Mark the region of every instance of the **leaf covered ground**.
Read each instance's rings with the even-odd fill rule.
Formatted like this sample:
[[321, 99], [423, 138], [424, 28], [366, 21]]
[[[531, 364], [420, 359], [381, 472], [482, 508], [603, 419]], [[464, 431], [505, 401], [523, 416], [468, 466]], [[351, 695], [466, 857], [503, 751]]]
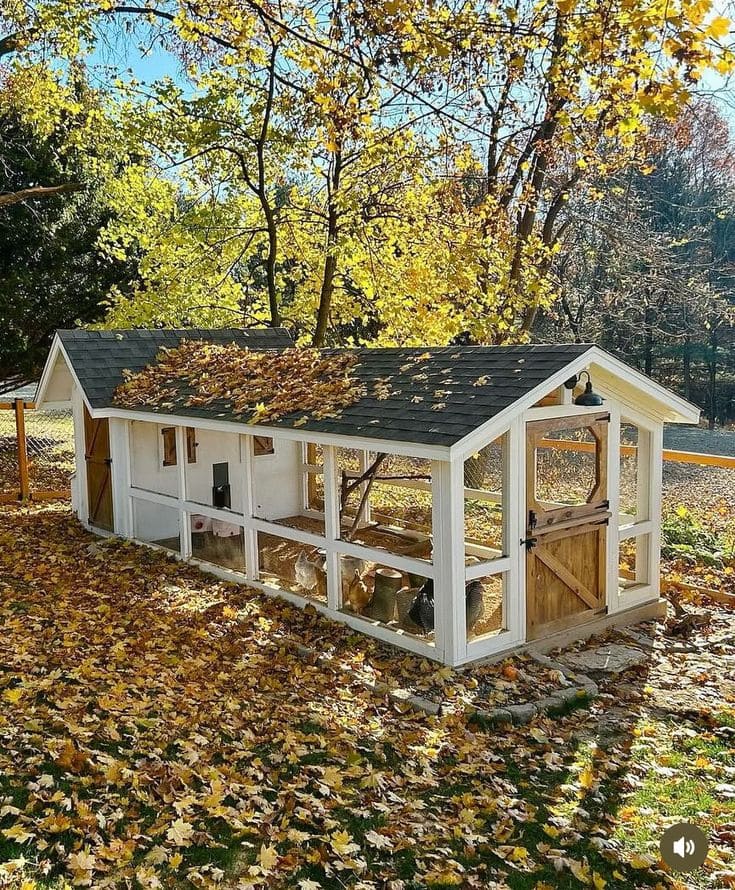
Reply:
[[[705, 824], [713, 841], [712, 857], [689, 885], [715, 888], [735, 882], [732, 842], [735, 821], [732, 615], [714, 610], [712, 627], [684, 652], [659, 633], [647, 664], [612, 684], [593, 706], [519, 728], [484, 726], [456, 712], [438, 718], [403, 710], [339, 670], [298, 655], [296, 643], [332, 650], [385, 674], [384, 655], [344, 628], [240, 586], [230, 586], [145, 548], [122, 542], [101, 542], [81, 529], [63, 504], [2, 509], [0, 522], [0, 886], [235, 887], [363, 888], [476, 887], [544, 888], [673, 886], [655, 855], [660, 829], [682, 814]], [[425, 661], [396, 658], [392, 676], [421, 672], [425, 681], [458, 690], [466, 681]]]

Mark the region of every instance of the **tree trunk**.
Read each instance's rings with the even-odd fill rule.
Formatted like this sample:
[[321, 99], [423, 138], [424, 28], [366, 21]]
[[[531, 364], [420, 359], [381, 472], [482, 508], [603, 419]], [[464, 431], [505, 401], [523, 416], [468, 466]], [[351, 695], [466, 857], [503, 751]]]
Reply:
[[326, 336], [337, 268], [336, 250], [339, 232], [339, 212], [336, 205], [336, 201], [339, 189], [342, 165], [342, 153], [339, 149], [335, 152], [333, 169], [328, 184], [328, 220], [326, 249], [317, 315], [316, 327], [313, 339], [313, 346], [320, 348], [325, 345]]
[[686, 336], [684, 341], [683, 360], [683, 392], [684, 396], [687, 400], [691, 400], [691, 341], [690, 337]]
[[268, 232], [268, 250], [265, 264], [270, 317], [270, 326], [279, 327], [281, 323], [279, 304], [276, 283], [276, 265], [278, 248], [277, 235], [277, 227], [270, 203], [266, 198], [261, 202], [266, 220], [266, 224]]
[[717, 329], [713, 327], [710, 337], [710, 355], [708, 367], [709, 373], [709, 412], [708, 425], [710, 430], [714, 430], [716, 421], [717, 405], [717, 350], [718, 346]]
[[266, 276], [271, 327], [279, 327], [281, 322], [276, 284], [276, 266], [278, 245], [276, 220], [268, 194], [265, 150], [269, 133], [269, 126], [275, 92], [275, 73], [278, 45], [274, 43], [271, 50], [268, 72], [268, 86], [261, 130], [257, 143], [258, 185], [258, 194], [265, 218], [268, 235], [268, 250], [266, 258]]
[[653, 370], [653, 349], [654, 345], [653, 326], [653, 322], [654, 312], [652, 306], [647, 306], [645, 311], [644, 322], [644, 371], [648, 376], [652, 376]]

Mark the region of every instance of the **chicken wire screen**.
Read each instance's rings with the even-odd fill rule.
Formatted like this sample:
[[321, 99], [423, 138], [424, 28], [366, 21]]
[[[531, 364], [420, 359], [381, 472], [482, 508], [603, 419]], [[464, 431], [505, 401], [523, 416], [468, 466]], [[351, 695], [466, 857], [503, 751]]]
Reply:
[[[68, 491], [74, 467], [74, 440], [72, 415], [70, 410], [55, 410], [51, 411], [28, 409], [24, 412], [26, 446], [28, 458], [31, 491]], [[0, 409], [0, 492], [5, 494], [17, 492], [20, 484], [18, 461], [18, 442], [16, 428], [15, 411]]]

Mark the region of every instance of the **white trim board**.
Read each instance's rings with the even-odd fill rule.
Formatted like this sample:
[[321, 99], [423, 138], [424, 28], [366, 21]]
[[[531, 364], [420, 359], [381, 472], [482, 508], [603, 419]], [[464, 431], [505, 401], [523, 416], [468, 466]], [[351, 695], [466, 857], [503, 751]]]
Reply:
[[266, 435], [270, 437], [317, 444], [372, 451], [380, 451], [412, 457], [419, 457], [444, 461], [449, 459], [450, 450], [448, 446], [436, 446], [397, 440], [370, 439], [357, 436], [310, 431], [286, 427], [274, 427], [263, 424], [251, 425], [244, 423], [183, 415], [177, 415], [109, 408], [99, 408], [90, 411], [93, 418], [104, 417], [114, 417], [130, 420], [153, 422], [159, 425], [191, 427], [219, 432], [226, 432], [253, 437]]

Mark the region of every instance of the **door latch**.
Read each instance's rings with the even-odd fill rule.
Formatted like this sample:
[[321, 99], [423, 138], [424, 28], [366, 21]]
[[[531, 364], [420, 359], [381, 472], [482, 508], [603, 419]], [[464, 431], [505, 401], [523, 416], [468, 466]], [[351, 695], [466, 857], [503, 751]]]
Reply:
[[536, 528], [537, 522], [537, 516], [535, 510], [529, 510], [528, 521], [528, 526], [531, 531]]
[[537, 544], [537, 537], [528, 537], [520, 540], [520, 545], [525, 546], [528, 551], [532, 550]]

